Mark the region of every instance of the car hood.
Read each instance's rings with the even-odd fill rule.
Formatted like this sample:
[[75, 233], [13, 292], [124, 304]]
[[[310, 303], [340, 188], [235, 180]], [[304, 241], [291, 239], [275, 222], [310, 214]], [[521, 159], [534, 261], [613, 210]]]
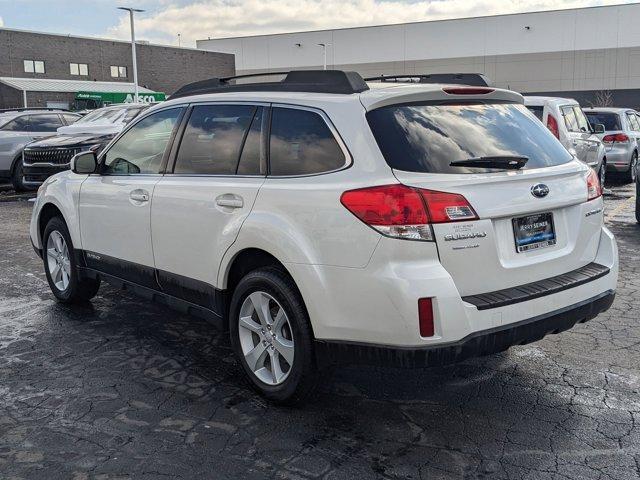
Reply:
[[103, 143], [110, 140], [114, 136], [113, 134], [107, 135], [98, 135], [83, 133], [85, 134], [67, 135], [59, 135], [36, 141], [29, 144], [28, 148], [37, 147], [35, 148], [60, 147], [66, 147], [97, 144], [98, 143]]
[[72, 134], [87, 133], [107, 135], [106, 134], [114, 135], [122, 131], [125, 125], [122, 123], [107, 123], [89, 122], [85, 123], [81, 122], [70, 125], [57, 128], [57, 134]]

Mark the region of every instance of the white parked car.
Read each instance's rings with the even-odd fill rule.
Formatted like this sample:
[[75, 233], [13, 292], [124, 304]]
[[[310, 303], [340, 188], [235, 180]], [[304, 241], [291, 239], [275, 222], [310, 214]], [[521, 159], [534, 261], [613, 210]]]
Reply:
[[598, 135], [604, 132], [604, 126], [599, 124], [592, 127], [577, 101], [571, 99], [551, 97], [525, 96], [525, 104], [548, 128], [553, 134], [566, 148], [580, 160], [594, 169], [599, 175], [600, 183], [604, 185], [607, 169], [607, 159], [604, 145]]
[[86, 301], [95, 295], [103, 279], [188, 311], [207, 315], [229, 329], [233, 347], [252, 385], [273, 401], [297, 401], [309, 393], [317, 380], [316, 370], [331, 364], [362, 363], [402, 366], [438, 365], [499, 351], [568, 329], [607, 310], [613, 301], [618, 272], [616, 240], [603, 224], [603, 201], [597, 174], [572, 156], [524, 106], [521, 94], [493, 88], [418, 84], [367, 84], [356, 74], [337, 71], [290, 72], [282, 82], [236, 85], [216, 80], [183, 87], [169, 101], [145, 111], [97, 156], [89, 151], [72, 158], [72, 171], [53, 175], [39, 190], [31, 224], [31, 240], [41, 257], [52, 292], [62, 302]]

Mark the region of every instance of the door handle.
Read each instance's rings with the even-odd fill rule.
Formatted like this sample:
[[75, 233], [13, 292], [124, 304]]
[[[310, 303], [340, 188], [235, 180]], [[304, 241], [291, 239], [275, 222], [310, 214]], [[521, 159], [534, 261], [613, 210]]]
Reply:
[[233, 209], [242, 208], [244, 204], [242, 197], [234, 194], [224, 194], [216, 197], [216, 205], [222, 207], [231, 208]]
[[130, 199], [136, 202], [140, 202], [144, 203], [149, 201], [149, 193], [144, 190], [138, 189], [131, 192], [130, 193]]

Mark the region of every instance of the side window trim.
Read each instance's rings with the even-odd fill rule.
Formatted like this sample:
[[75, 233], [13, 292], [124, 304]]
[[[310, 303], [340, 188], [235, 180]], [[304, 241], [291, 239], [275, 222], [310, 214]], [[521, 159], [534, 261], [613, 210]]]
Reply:
[[[299, 178], [310, 177], [329, 174], [344, 170], [350, 168], [353, 163], [353, 158], [348, 148], [336, 128], [327, 114], [321, 109], [309, 106], [293, 104], [277, 103], [271, 103], [268, 115], [269, 119], [267, 143], [267, 177], [274, 178]], [[325, 123], [342, 152], [346, 162], [339, 168], [333, 170], [309, 174], [291, 175], [271, 175], [270, 149], [271, 127], [272, 112], [274, 108], [295, 109], [307, 111], [315, 113], [319, 115]]]
[[[169, 156], [170, 148], [178, 130], [182, 123], [187, 105], [183, 104], [177, 104], [149, 112], [146, 115], [140, 114], [121, 131], [108, 145], [101, 153], [98, 162], [98, 166], [96, 175], [103, 176], [163, 176]], [[137, 124], [148, 116], [167, 110], [180, 109], [180, 112], [168, 143], [165, 149], [158, 173], [112, 174], [108, 173], [104, 173], [105, 163], [107, 154], [119, 140], [124, 135]]]
[[[262, 130], [261, 132], [263, 140], [268, 143], [268, 137], [266, 137], [265, 124], [266, 117], [270, 115], [270, 103], [251, 101], [213, 101], [195, 102], [188, 104], [181, 122], [175, 136], [172, 140], [172, 146], [166, 167], [167, 167], [163, 173], [165, 175], [172, 175], [190, 177], [225, 177], [229, 178], [236, 177], [266, 177], [266, 167], [261, 169], [264, 173], [257, 175], [216, 174], [192, 174], [174, 173], [178, 151], [182, 142], [189, 119], [195, 106], [217, 105], [249, 105], [254, 107], [254, 117], [258, 107], [263, 107], [268, 114], [263, 116]], [[245, 134], [242, 145], [239, 153], [238, 164], [244, 148], [244, 143], [250, 129], [251, 125]], [[265, 164], [268, 162], [264, 159]]]

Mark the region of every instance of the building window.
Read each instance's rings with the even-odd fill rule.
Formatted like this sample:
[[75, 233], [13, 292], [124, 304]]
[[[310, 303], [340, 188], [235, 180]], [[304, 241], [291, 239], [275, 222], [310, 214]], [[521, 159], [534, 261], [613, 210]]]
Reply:
[[87, 64], [79, 63], [70, 63], [70, 74], [76, 76], [88, 76], [88, 66]]
[[111, 66], [110, 69], [111, 77], [116, 78], [126, 78], [127, 76], [127, 67], [125, 66]]
[[28, 73], [45, 74], [45, 65], [44, 61], [34, 60], [24, 60], [24, 71]]

